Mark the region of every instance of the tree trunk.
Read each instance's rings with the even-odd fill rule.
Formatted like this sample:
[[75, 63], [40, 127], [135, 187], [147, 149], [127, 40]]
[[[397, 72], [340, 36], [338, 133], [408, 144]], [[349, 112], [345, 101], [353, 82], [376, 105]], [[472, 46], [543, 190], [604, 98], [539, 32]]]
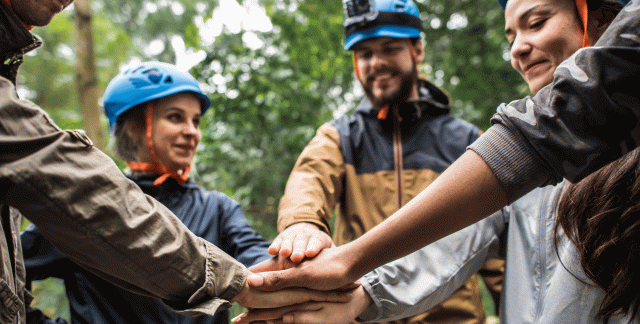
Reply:
[[77, 50], [76, 48], [77, 58], [76, 68], [77, 78], [77, 83], [84, 124], [84, 128], [87, 134], [92, 140], [97, 148], [104, 150], [105, 146], [105, 134], [103, 126], [101, 122], [101, 109], [98, 103], [98, 85], [95, 67], [92, 33], [92, 17], [90, 5], [90, 0], [75, 0], [75, 7], [76, 39]]

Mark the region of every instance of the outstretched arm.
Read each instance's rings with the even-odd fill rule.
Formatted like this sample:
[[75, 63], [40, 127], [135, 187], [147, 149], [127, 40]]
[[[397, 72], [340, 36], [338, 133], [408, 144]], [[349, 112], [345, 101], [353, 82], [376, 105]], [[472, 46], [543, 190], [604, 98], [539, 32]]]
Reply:
[[408, 254], [449, 234], [465, 227], [491, 214], [507, 204], [506, 194], [502, 186], [486, 163], [473, 151], [468, 151], [420, 194], [382, 223], [356, 240], [339, 247], [323, 250], [316, 257], [288, 270], [263, 273], [250, 276], [248, 280], [253, 287], [265, 286], [261, 289], [276, 289], [292, 286], [302, 286], [317, 289], [335, 289], [352, 282], [379, 266]]
[[[594, 47], [579, 50], [556, 69], [553, 83], [539, 91], [534, 98], [525, 98], [500, 107], [491, 128], [471, 146], [472, 151], [468, 151], [431, 185], [398, 212], [357, 240], [339, 248], [338, 252], [321, 253], [301, 271], [291, 270], [249, 278], [250, 283], [264, 285], [270, 288], [294, 284], [318, 287], [337, 287], [390, 260], [403, 255], [478, 220], [541, 185], [557, 183], [564, 177], [572, 181], [577, 181], [640, 145], [640, 108], [637, 90], [638, 60], [634, 59], [640, 52], [640, 1], [632, 0], [617, 17]], [[339, 272], [331, 274], [327, 270]]]

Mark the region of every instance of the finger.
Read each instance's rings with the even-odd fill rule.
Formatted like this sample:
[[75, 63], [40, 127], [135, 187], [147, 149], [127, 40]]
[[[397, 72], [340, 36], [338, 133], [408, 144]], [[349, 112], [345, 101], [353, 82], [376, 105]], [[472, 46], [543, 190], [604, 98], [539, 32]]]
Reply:
[[361, 286], [361, 284], [359, 280], [354, 282], [353, 282], [346, 285], [342, 287], [335, 289], [338, 291], [350, 291], [355, 289]]
[[309, 236], [307, 235], [298, 235], [295, 240], [293, 244], [293, 251], [290, 257], [291, 261], [298, 263], [302, 261], [304, 259], [307, 248], [309, 241]]
[[260, 302], [260, 305], [256, 305], [255, 308], [270, 308], [281, 307], [308, 302], [329, 302], [344, 303], [350, 301], [352, 297], [352, 292], [326, 291], [319, 291], [301, 288], [293, 288], [269, 293], [265, 293], [256, 301]]
[[282, 241], [280, 236], [277, 236], [273, 241], [269, 247], [268, 249], [268, 253], [272, 255], [276, 255], [280, 252], [281, 246], [281, 241]]
[[295, 236], [295, 234], [292, 238], [292, 236], [286, 236], [282, 238], [282, 242], [280, 248], [280, 256], [286, 258], [290, 257], [291, 254], [293, 250], [293, 243]]
[[302, 288], [292, 288], [269, 292], [265, 292], [257, 291], [253, 293], [250, 298], [240, 301], [242, 306], [249, 308], [275, 308], [298, 304], [312, 301], [319, 302], [324, 302], [345, 303], [349, 301], [354, 297], [353, 292], [323, 291], [319, 291]]
[[250, 274], [247, 278], [247, 282], [251, 288], [254, 288], [266, 292], [274, 291], [294, 286], [298, 283], [298, 280], [291, 274], [291, 270], [283, 270], [281, 271], [275, 271], [265, 272]]
[[329, 244], [323, 243], [323, 241], [314, 235], [313, 237], [311, 237], [307, 245], [306, 251], [305, 251], [304, 255], [305, 257], [310, 258], [314, 257], [324, 248], [330, 248], [331, 246], [331, 240], [329, 240]]
[[246, 313], [240, 315], [232, 320], [235, 324], [243, 324], [263, 321], [267, 322], [282, 322], [282, 319], [286, 314], [297, 311], [316, 311], [322, 309], [322, 305], [314, 302], [299, 304], [277, 308], [269, 309], [253, 309]]
[[282, 320], [284, 324], [294, 324], [292, 323], [302, 324], [327, 323], [326, 314], [322, 314], [323, 307], [324, 303], [313, 303], [311, 304], [307, 304], [303, 307], [283, 315]]
[[246, 313], [244, 313], [231, 320], [235, 323], [240, 324], [251, 323], [261, 321], [271, 321], [281, 319], [283, 315], [287, 313], [293, 309], [293, 306], [286, 306], [286, 307], [271, 309], [254, 309]]
[[261, 272], [272, 271], [281, 270], [280, 262], [278, 260], [278, 256], [271, 258], [263, 261], [248, 268], [251, 272]]

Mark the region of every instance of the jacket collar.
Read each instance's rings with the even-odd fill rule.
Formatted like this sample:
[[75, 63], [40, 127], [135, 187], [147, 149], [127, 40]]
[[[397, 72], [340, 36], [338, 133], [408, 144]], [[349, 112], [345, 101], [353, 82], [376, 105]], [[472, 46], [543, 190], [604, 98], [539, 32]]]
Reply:
[[129, 174], [125, 174], [129, 179], [137, 183], [141, 188], [146, 187], [152, 188], [153, 187], [159, 188], [163, 190], [175, 190], [178, 188], [189, 189], [198, 187], [190, 178], [183, 184], [179, 184], [174, 178], [169, 178], [159, 186], [152, 185], [153, 183], [159, 176], [159, 174], [143, 172], [136, 172]]
[[[435, 116], [450, 113], [449, 99], [447, 95], [440, 89], [428, 81], [423, 79], [419, 79], [419, 92], [420, 98], [415, 101], [408, 101], [404, 103], [399, 107], [400, 111], [403, 115], [407, 113], [402, 111], [409, 107], [415, 107], [415, 113], [419, 117], [423, 115]], [[366, 98], [355, 108], [357, 113], [377, 115], [377, 110], [374, 110], [370, 101]], [[394, 115], [390, 113], [389, 116]]]
[[0, 1], [0, 60], [0, 75], [11, 80], [14, 84], [18, 68], [22, 62], [24, 54], [41, 46], [42, 42], [38, 37], [30, 33], [9, 6], [4, 1]]

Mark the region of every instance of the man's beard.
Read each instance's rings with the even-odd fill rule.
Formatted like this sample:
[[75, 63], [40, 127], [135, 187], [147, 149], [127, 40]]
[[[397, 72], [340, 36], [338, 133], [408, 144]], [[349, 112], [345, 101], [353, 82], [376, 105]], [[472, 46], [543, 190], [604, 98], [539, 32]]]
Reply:
[[376, 71], [376, 73], [387, 72], [394, 74], [400, 73], [400, 85], [395, 91], [387, 95], [376, 97], [373, 93], [373, 86], [374, 78], [373, 76], [367, 77], [364, 83], [361, 83], [367, 97], [377, 111], [386, 105], [391, 107], [405, 102], [411, 94], [414, 84], [417, 84], [418, 80], [418, 76], [415, 64], [414, 65], [411, 72], [407, 73], [403, 73], [396, 69], [390, 68], [386, 68], [380, 71]]

